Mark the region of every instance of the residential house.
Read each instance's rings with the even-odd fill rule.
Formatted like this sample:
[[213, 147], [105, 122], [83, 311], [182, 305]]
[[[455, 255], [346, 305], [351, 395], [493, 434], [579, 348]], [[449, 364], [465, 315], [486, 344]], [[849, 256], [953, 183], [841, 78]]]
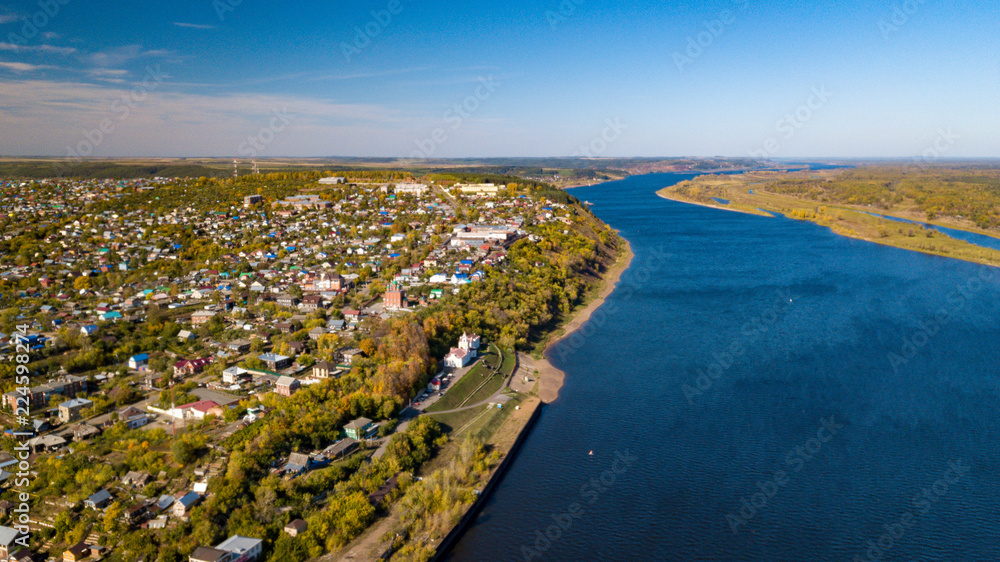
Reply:
[[142, 383], [143, 388], [149, 390], [153, 390], [161, 386], [161, 385], [166, 378], [165, 374], [153, 372], [148, 372], [144, 377]]
[[355, 358], [363, 355], [363, 353], [360, 349], [356, 348], [343, 348], [338, 350], [338, 354], [342, 357], [343, 364], [348, 365], [352, 365]]
[[263, 541], [260, 539], [235, 535], [215, 546], [217, 549], [229, 552], [233, 555], [231, 562], [254, 562], [261, 556]]
[[227, 344], [228, 349], [237, 353], [245, 353], [250, 351], [251, 346], [251, 342], [245, 339], [238, 339], [232, 341]]
[[294, 520], [290, 522], [284, 527], [283, 531], [290, 536], [294, 537], [301, 533], [305, 532], [307, 530], [308, 526], [306, 522], [300, 518]]
[[90, 546], [84, 542], [81, 542], [64, 551], [62, 560], [65, 562], [78, 562], [90, 557]]
[[129, 429], [134, 429], [146, 425], [150, 420], [149, 415], [145, 412], [133, 406], [130, 406], [118, 411], [118, 421], [126, 424]]
[[201, 400], [195, 402], [178, 406], [167, 411], [167, 415], [179, 419], [203, 419], [207, 415], [214, 415], [220, 418], [224, 413], [223, 409], [217, 402], [210, 400]]
[[183, 359], [173, 365], [175, 376], [192, 375], [202, 372], [206, 366], [212, 365], [212, 357], [205, 357], [203, 358], [195, 359], [191, 360]]
[[359, 440], [365, 439], [367, 435], [372, 429], [374, 425], [370, 419], [362, 417], [352, 421], [343, 427], [346, 434], [350, 439]]
[[252, 378], [252, 375], [247, 370], [237, 366], [227, 368], [223, 371], [222, 378], [223, 383], [230, 384], [238, 384], [246, 381]]
[[128, 368], [134, 370], [143, 370], [148, 366], [149, 357], [147, 353], [141, 353], [133, 356], [129, 358], [128, 363]]
[[112, 496], [107, 489], [102, 488], [102, 489], [88, 497], [84, 502], [85, 506], [95, 510], [104, 508], [111, 503]]
[[266, 365], [269, 370], [275, 371], [289, 367], [291, 365], [292, 361], [290, 357], [273, 353], [266, 353], [257, 357]]
[[312, 373], [314, 378], [318, 378], [323, 379], [333, 377], [337, 377], [342, 371], [333, 364], [327, 361], [320, 361], [314, 364]]
[[309, 455], [302, 453], [291, 453], [285, 466], [284, 471], [286, 475], [292, 475], [302, 473], [309, 469], [311, 464]]
[[93, 407], [93, 401], [83, 398], [74, 398], [58, 405], [59, 414], [59, 418], [62, 423], [67, 423], [80, 417], [82, 410]]
[[48, 431], [51, 429], [51, 425], [48, 420], [42, 419], [33, 419], [32, 422], [34, 430], [36, 434]]
[[204, 310], [199, 310], [192, 314], [191, 323], [195, 325], [201, 325], [209, 322], [212, 318], [216, 316], [216, 312]]
[[275, 385], [277, 393], [282, 396], [291, 396], [294, 392], [300, 388], [300, 382], [299, 380], [289, 376], [280, 376]]
[[16, 529], [4, 526], [0, 526], [0, 560], [6, 560], [11, 556], [18, 552], [22, 547], [27, 548], [29, 537], [28, 533], [23, 533]]
[[192, 507], [201, 500], [201, 496], [193, 491], [192, 492], [188, 492], [181, 497], [175, 500], [172, 507], [172, 512], [175, 517], [186, 517]]
[[66, 439], [58, 435], [50, 434], [46, 434], [29, 439], [25, 444], [32, 452], [56, 451], [67, 445]]
[[146, 519], [149, 515], [149, 511], [146, 505], [140, 503], [125, 509], [122, 518], [130, 525], [134, 525]]
[[369, 495], [368, 498], [370, 502], [373, 506], [377, 506], [383, 502], [387, 496], [393, 492], [398, 486], [398, 475], [394, 475], [383, 485], [375, 492]]
[[202, 546], [198, 546], [192, 553], [189, 558], [189, 562], [229, 562], [231, 555], [229, 551], [222, 550], [210, 547]]
[[151, 480], [151, 476], [147, 473], [138, 471], [129, 471], [126, 475], [122, 477], [121, 482], [124, 485], [138, 488], [142, 488]]
[[89, 424], [81, 423], [73, 428], [72, 432], [74, 441], [85, 441], [100, 434], [101, 430]]
[[324, 299], [321, 295], [311, 294], [303, 297], [300, 308], [303, 311], [309, 312], [314, 311], [322, 307], [324, 303]]
[[322, 454], [326, 459], [333, 460], [340, 460], [355, 451], [359, 446], [358, 440], [349, 437], [339, 441], [323, 450]]

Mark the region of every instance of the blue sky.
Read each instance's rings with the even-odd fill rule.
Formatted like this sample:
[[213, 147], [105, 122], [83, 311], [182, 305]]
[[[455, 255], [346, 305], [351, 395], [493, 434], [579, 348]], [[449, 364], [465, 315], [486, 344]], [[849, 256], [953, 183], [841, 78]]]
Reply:
[[10, 155], [179, 156], [422, 156], [445, 157], [524, 156], [654, 156], [905, 157], [934, 153], [944, 157], [1000, 157], [1000, 5], [994, 0], [861, 1], [848, 6], [809, 2], [743, 0], [673, 3], [639, 1], [623, 5], [586, 0], [479, 2], [392, 0], [301, 2], [290, 8], [254, 0], [205, 0], [169, 3], [67, 0], [0, 2], [0, 155]]

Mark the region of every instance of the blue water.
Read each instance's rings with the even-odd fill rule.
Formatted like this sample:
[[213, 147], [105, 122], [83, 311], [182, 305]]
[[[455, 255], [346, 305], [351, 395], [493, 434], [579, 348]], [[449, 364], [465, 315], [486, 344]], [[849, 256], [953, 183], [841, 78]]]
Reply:
[[[825, 561], [829, 560], [1000, 561], [1000, 383], [1000, 274], [992, 268], [843, 238], [808, 222], [748, 215], [664, 200], [653, 195], [657, 188], [690, 178], [692, 174], [654, 174], [572, 191], [631, 242], [636, 257], [617, 288], [582, 330], [553, 349], [552, 361], [568, 373], [558, 401], [546, 407], [509, 472], [449, 558], [456, 560], [645, 560]], [[948, 464], [958, 462], [970, 469], [960, 476]], [[742, 509], [743, 499], [761, 507]], [[822, 418], [837, 432], [823, 429]]]
[[965, 241], [975, 245], [1000, 250], [1000, 238], [996, 238], [991, 236], [945, 227], [938, 225], [920, 222], [898, 217], [873, 213], [866, 213], [871, 215], [880, 217], [892, 221], [921, 226], [939, 231], [953, 238]]
[[729, 200], [720, 198], [712, 197], [712, 199], [716, 202], [720, 204], [728, 205], [730, 202]]

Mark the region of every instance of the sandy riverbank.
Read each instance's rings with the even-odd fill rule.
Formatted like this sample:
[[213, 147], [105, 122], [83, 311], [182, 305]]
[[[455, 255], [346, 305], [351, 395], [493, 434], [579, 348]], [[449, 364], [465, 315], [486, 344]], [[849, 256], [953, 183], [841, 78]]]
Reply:
[[[624, 272], [629, 266], [634, 256], [628, 241], [623, 239], [625, 245], [624, 252], [610, 269], [606, 272], [600, 292], [586, 307], [577, 311], [568, 323], [563, 326], [561, 335], [546, 346], [545, 355], [558, 342], [570, 336], [586, 322], [590, 319], [591, 315], [601, 306], [614, 289]], [[535, 361], [535, 367], [539, 373], [539, 395], [543, 402], [550, 403], [557, 399], [565, 377], [565, 373], [551, 364], [546, 357]]]
[[656, 195], [664, 199], [672, 201], [694, 205], [721, 210], [746, 214], [751, 214], [765, 216], [774, 216], [767, 212], [760, 210], [757, 212], [752, 212], [748, 210], [729, 207], [725, 204], [712, 204], [684, 199], [677, 197], [671, 197], [666, 194], [666, 188], [656, 191]]

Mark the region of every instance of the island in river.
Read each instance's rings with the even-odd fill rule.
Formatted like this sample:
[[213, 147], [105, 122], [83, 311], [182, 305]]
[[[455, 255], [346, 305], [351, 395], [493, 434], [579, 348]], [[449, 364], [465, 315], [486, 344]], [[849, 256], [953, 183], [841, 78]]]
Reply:
[[933, 167], [865, 166], [860, 168], [792, 171], [752, 171], [730, 175], [705, 175], [658, 190], [658, 195], [668, 199], [759, 215], [781, 214], [793, 219], [808, 220], [826, 227], [841, 235], [910, 250], [996, 266], [1000, 266], [1000, 192], [1000, 168], [984, 166], [937, 166]]

